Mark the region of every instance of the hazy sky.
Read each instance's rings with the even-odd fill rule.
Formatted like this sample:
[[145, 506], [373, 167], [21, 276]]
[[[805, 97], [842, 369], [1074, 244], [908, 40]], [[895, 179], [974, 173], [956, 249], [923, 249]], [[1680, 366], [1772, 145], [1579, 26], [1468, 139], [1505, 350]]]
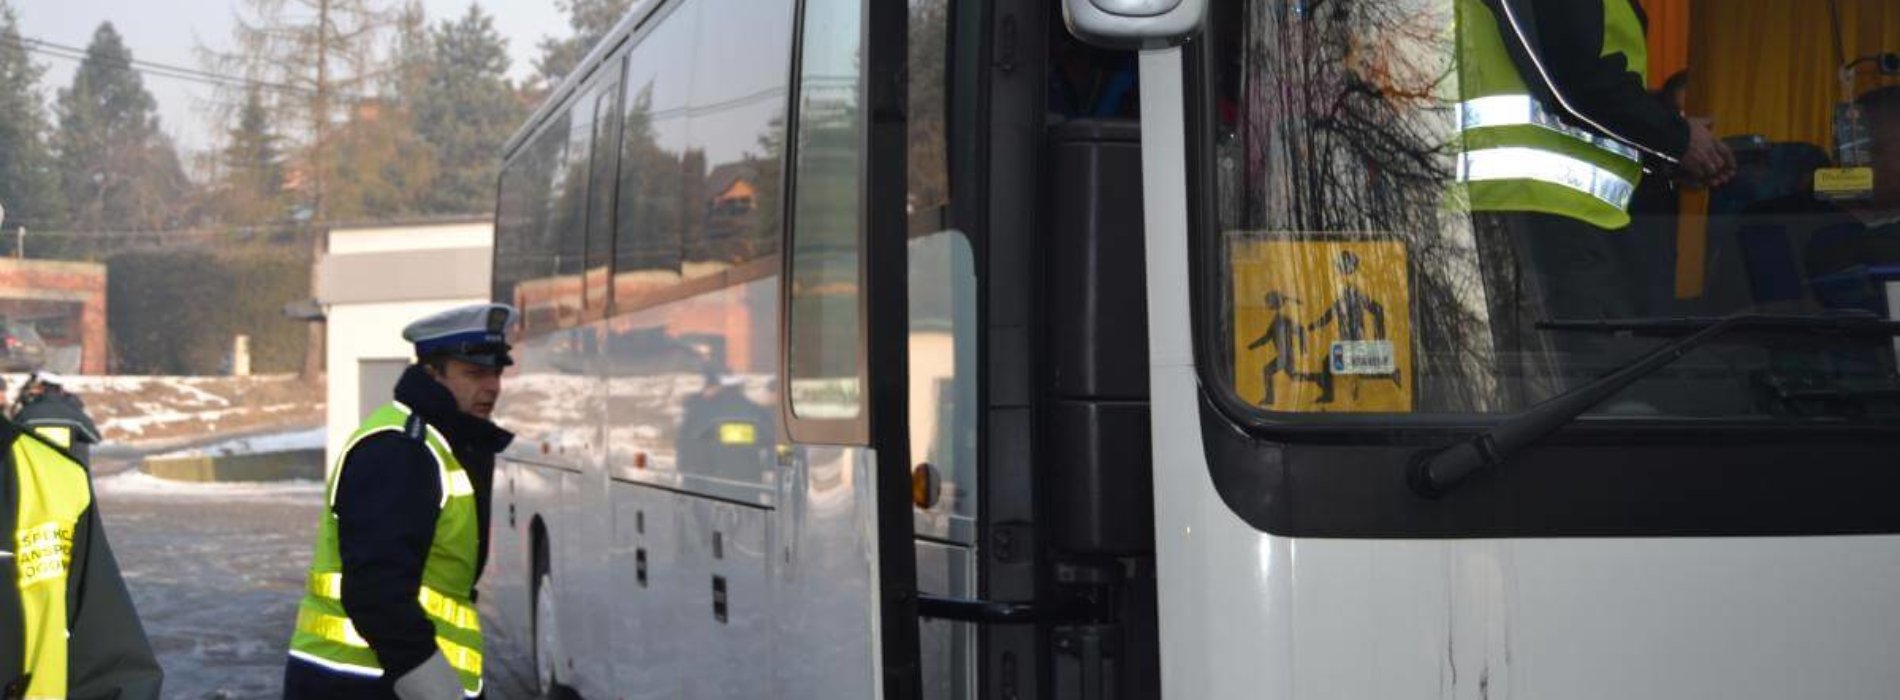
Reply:
[[[100, 23], [110, 20], [127, 42], [135, 59], [202, 69], [195, 49], [200, 46], [222, 49], [230, 47], [236, 0], [13, 0], [23, 36], [83, 49]], [[176, 139], [188, 163], [192, 153], [216, 146], [216, 134], [223, 129], [209, 112], [206, 103], [215, 96], [216, 89], [209, 85], [149, 75], [144, 77], [146, 88], [158, 99], [162, 127]], [[483, 9], [495, 17], [496, 29], [508, 40], [514, 77], [529, 74], [540, 38], [567, 35], [566, 19], [552, 0], [478, 0]], [[48, 69], [42, 83], [50, 106], [56, 89], [69, 86], [77, 62], [35, 53], [34, 60]], [[463, 15], [473, 0], [422, 0], [431, 23]]]

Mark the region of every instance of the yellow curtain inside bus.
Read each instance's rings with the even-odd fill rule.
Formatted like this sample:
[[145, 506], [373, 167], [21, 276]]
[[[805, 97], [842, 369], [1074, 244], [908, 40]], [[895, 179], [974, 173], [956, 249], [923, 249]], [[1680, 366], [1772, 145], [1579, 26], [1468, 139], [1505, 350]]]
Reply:
[[[1849, 60], [1884, 51], [1900, 51], [1900, 3], [1878, 0], [1640, 0], [1649, 20], [1649, 73], [1653, 87], [1660, 88], [1669, 77], [1684, 69], [1692, 70], [1687, 105], [1691, 116], [1713, 118], [1718, 136], [1757, 135], [1776, 142], [1795, 141], [1816, 144], [1831, 153], [1833, 105], [1884, 83], [1872, 69], [1858, 71], [1850, 94], [1844, 94], [1837, 76], [1842, 54]], [[1676, 290], [1679, 299], [1700, 296], [1704, 283], [1703, 252], [1706, 248], [1708, 197], [1706, 191], [1683, 190], [1678, 234]], [[1837, 43], [1832, 11], [1839, 12], [1840, 37]]]

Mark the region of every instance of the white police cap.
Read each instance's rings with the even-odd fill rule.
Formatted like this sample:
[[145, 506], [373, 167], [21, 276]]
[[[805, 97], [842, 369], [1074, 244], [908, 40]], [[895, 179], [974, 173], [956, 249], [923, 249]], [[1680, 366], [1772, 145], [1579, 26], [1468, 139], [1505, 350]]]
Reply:
[[417, 357], [444, 355], [487, 366], [507, 366], [513, 364], [508, 352], [512, 347], [506, 342], [506, 332], [518, 313], [508, 304], [486, 303], [460, 307], [437, 313], [413, 322], [403, 329], [403, 338], [414, 345]]

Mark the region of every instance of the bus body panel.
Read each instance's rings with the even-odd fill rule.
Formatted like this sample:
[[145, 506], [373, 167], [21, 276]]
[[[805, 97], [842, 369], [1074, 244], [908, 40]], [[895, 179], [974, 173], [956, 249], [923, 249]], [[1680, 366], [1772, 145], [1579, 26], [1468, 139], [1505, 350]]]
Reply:
[[[506, 663], [532, 670], [533, 612], [530, 586], [534, 522], [542, 523], [558, 606], [557, 670], [563, 683], [590, 697], [669, 698], [783, 697], [792, 698], [872, 697], [876, 692], [874, 454], [862, 448], [781, 445], [775, 413], [778, 278], [773, 275], [616, 316], [587, 326], [529, 339], [518, 346], [519, 371], [506, 381], [496, 420], [521, 434], [501, 463], [495, 500], [495, 564], [485, 584], [499, 613], [494, 625], [515, 657]], [[655, 338], [678, 344], [656, 348]]]
[[1181, 51], [1144, 53], [1142, 67], [1155, 475], [1155, 513], [1164, 697], [1182, 699], [1447, 698], [1887, 698], [1900, 679], [1890, 651], [1900, 647], [1900, 612], [1890, 603], [1900, 592], [1900, 536], [1572, 539], [1362, 540], [1278, 537], [1252, 528], [1233, 513], [1212, 484], [1202, 440], [1201, 382], [1192, 360], [1186, 213], [1186, 164]]
[[790, 473], [782, 482], [776, 539], [779, 547], [772, 564], [772, 641], [774, 645], [776, 697], [785, 700], [822, 700], [832, 698], [874, 698], [881, 692], [877, 572], [878, 549], [875, 523], [875, 452], [857, 447], [800, 446], [790, 449], [781, 467]]
[[[923, 696], [932, 699], [975, 698], [975, 652], [976, 629], [973, 624], [925, 618], [920, 621], [920, 661], [922, 666]], [[967, 547], [920, 540], [917, 544], [918, 589], [920, 593], [967, 599], [975, 598], [975, 554]]]

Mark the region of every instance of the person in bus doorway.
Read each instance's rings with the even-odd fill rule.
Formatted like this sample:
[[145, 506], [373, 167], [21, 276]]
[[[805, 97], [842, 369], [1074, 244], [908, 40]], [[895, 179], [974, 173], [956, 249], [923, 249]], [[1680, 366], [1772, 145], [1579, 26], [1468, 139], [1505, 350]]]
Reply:
[[0, 524], [13, 532], [0, 547], [0, 568], [11, 580], [0, 588], [0, 698], [114, 698], [120, 700], [154, 700], [160, 696], [163, 676], [109, 546], [85, 466], [42, 437], [7, 419], [0, 422]]
[[476, 585], [485, 561], [494, 458], [514, 437], [491, 422], [504, 368], [513, 364], [505, 334], [517, 312], [504, 304], [480, 304], [446, 311], [411, 323], [403, 332], [418, 357], [395, 385], [393, 400], [372, 413], [350, 439], [330, 478], [305, 594], [300, 605], [285, 675], [286, 699], [353, 699], [448, 700], [481, 696], [483, 639], [474, 602]]
[[1601, 337], [1574, 334], [1531, 338], [1538, 320], [1615, 318], [1644, 315], [1641, 286], [1630, 282], [1631, 261], [1622, 260], [1614, 236], [1631, 235], [1629, 207], [1646, 169], [1705, 186], [1719, 186], [1735, 173], [1735, 157], [1712, 133], [1709, 122], [1690, 120], [1648, 91], [1647, 19], [1637, 0], [1457, 0], [1459, 154], [1456, 173], [1473, 213], [1480, 251], [1487, 260], [1486, 282], [1494, 338], [1501, 356], [1525, 358], [1529, 376], [1556, 376], [1576, 361], [1601, 362]]

